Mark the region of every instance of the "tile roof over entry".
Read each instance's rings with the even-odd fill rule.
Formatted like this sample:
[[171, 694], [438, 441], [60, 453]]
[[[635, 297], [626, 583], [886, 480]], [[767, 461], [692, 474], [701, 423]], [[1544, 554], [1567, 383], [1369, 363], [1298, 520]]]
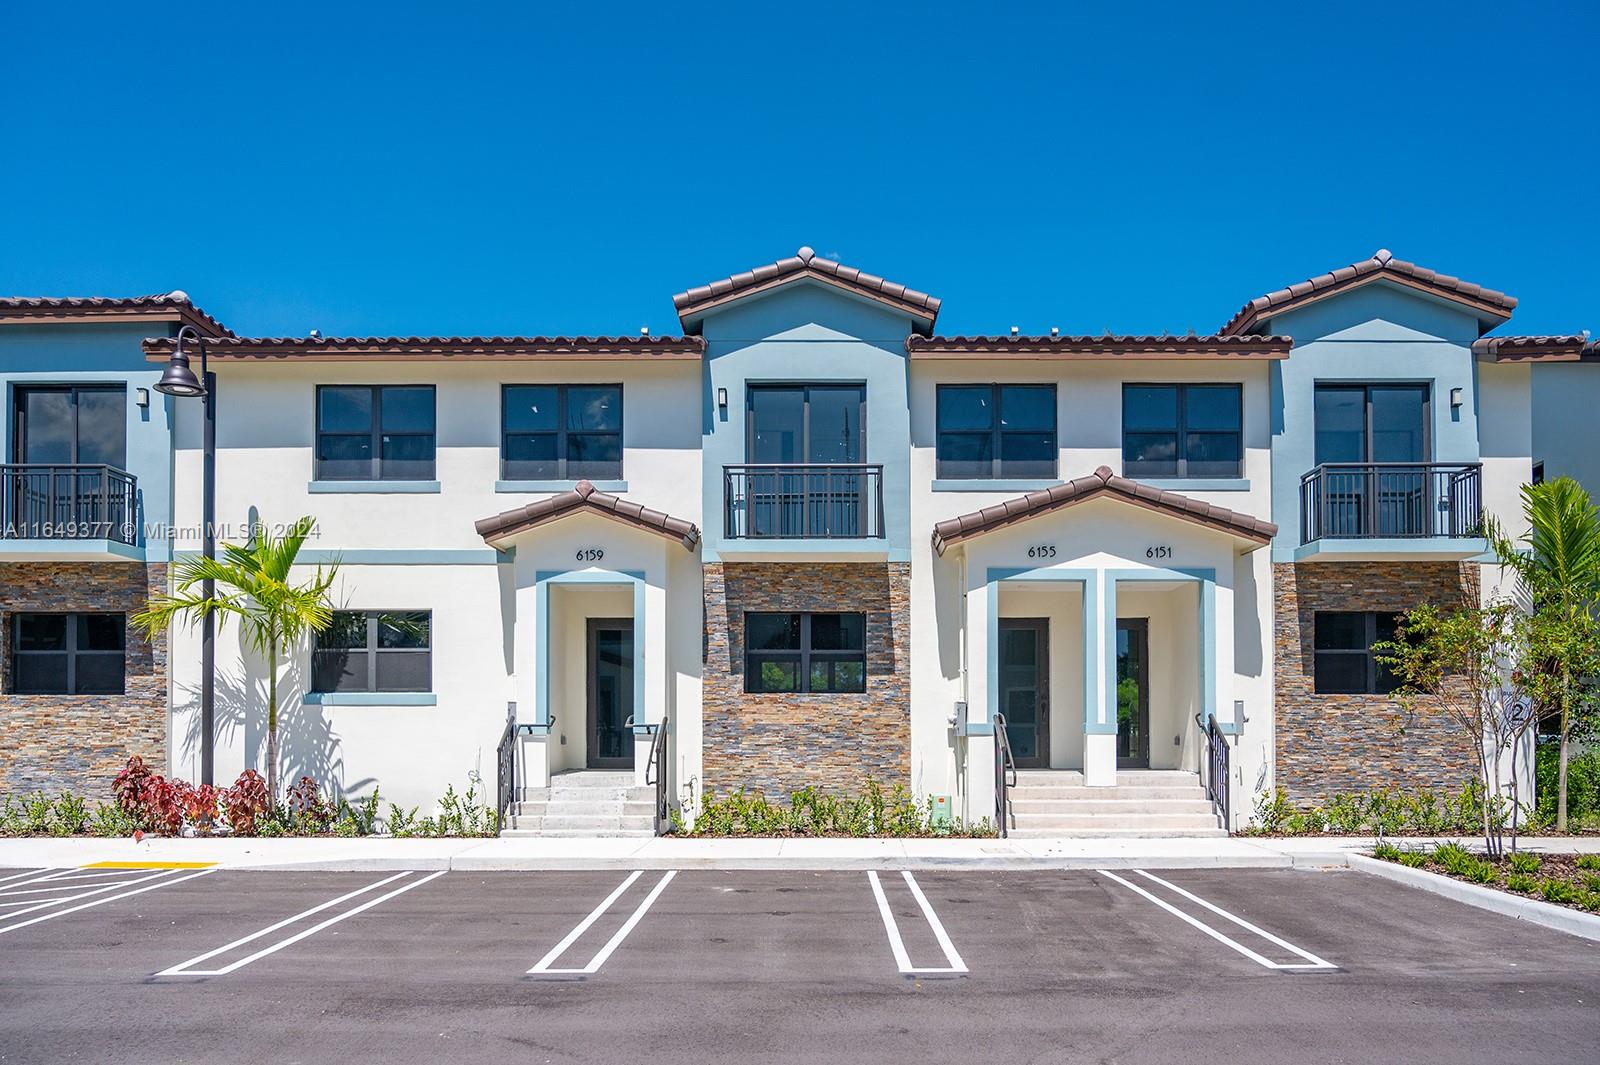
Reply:
[[1486, 328], [1509, 318], [1518, 301], [1506, 294], [1394, 258], [1387, 249], [1380, 249], [1371, 258], [1258, 297], [1248, 302], [1219, 331], [1224, 334], [1248, 333], [1262, 320], [1342, 291], [1382, 279], [1388, 280], [1468, 306], [1477, 311]]
[[591, 513], [663, 536], [692, 551], [699, 542], [700, 532], [694, 524], [599, 490], [588, 480], [580, 480], [573, 489], [475, 522], [475, 530], [488, 542], [503, 540], [520, 532], [579, 513]]
[[[699, 360], [705, 347], [702, 337], [644, 336], [606, 337], [312, 337], [267, 338], [231, 337], [206, 341], [209, 359], [227, 361], [296, 359], [300, 360], [357, 362], [369, 360], [383, 361], [570, 360], [637, 360], [650, 361]], [[149, 338], [143, 344], [148, 361], [166, 361], [175, 346], [170, 338]]]
[[174, 321], [190, 325], [205, 335], [215, 337], [232, 337], [232, 332], [211, 316], [195, 306], [186, 293], [175, 291], [169, 293], [131, 297], [20, 297], [0, 298], [0, 320], [48, 323], [67, 323], [87, 321]]
[[1072, 360], [1111, 359], [1287, 359], [1294, 341], [1286, 336], [1235, 335], [1187, 336], [1134, 336], [1105, 334], [1100, 336], [909, 336], [904, 345], [911, 359], [1049, 359]]
[[1480, 338], [1471, 347], [1480, 360], [1498, 362], [1530, 362], [1581, 361], [1600, 350], [1600, 344], [1591, 341], [1583, 334], [1548, 336], [1504, 336]]
[[1257, 545], [1266, 544], [1277, 534], [1276, 524], [1113, 474], [1109, 467], [1101, 466], [1092, 474], [936, 524], [933, 534], [933, 548], [941, 556], [949, 546], [983, 534], [1096, 498], [1116, 498], [1144, 508], [1231, 534]]
[[761, 267], [690, 289], [672, 297], [685, 332], [694, 332], [706, 313], [727, 303], [806, 278], [849, 291], [912, 316], [917, 322], [917, 333], [930, 334], [942, 303], [938, 298], [825, 258], [818, 258], [810, 247], [801, 247], [795, 255]]

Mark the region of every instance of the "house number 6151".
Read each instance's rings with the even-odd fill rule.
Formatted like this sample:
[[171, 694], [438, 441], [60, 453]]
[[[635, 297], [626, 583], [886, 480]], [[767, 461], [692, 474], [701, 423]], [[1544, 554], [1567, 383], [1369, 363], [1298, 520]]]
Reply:
[[604, 559], [604, 550], [598, 547], [580, 548], [576, 554], [576, 560], [592, 562]]
[[1173, 550], [1171, 546], [1163, 545], [1152, 546], [1147, 548], [1146, 555], [1147, 559], [1164, 559], [1172, 557]]

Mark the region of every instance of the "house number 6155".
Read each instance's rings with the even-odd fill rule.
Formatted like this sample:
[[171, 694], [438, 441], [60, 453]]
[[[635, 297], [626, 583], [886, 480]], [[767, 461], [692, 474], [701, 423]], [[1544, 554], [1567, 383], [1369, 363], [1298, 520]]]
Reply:
[[1056, 557], [1057, 550], [1054, 545], [1035, 545], [1028, 548], [1028, 557], [1031, 559], [1047, 559]]
[[598, 547], [580, 548], [576, 554], [576, 560], [592, 562], [604, 559], [604, 550]]

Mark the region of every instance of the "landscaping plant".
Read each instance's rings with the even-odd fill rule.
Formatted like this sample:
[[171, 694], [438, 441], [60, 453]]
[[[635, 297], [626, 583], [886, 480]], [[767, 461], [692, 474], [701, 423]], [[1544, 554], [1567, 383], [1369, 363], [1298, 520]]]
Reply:
[[[220, 623], [234, 617], [251, 646], [266, 656], [268, 668], [266, 781], [269, 801], [275, 803], [278, 795], [278, 688], [280, 655], [310, 631], [324, 630], [331, 621], [333, 605], [329, 596], [338, 566], [318, 567], [313, 577], [295, 583], [291, 576], [299, 552], [314, 526], [314, 519], [308, 516], [298, 519], [283, 537], [274, 537], [265, 522], [255, 522], [246, 545], [224, 544], [222, 559], [189, 559], [178, 564], [174, 594], [155, 597], [147, 609], [133, 616], [132, 621], [151, 639], [180, 618], [193, 625], [209, 615], [217, 615]], [[203, 591], [203, 582], [214, 581], [214, 591], [208, 598]]]

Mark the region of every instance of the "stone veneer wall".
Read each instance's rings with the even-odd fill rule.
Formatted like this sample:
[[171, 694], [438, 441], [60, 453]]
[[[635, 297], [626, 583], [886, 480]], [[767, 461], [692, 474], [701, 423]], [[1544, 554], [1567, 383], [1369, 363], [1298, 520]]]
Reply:
[[1378, 611], [1399, 613], [1423, 604], [1446, 606], [1479, 600], [1479, 567], [1477, 563], [1387, 561], [1274, 564], [1276, 781], [1295, 802], [1321, 802], [1334, 795], [1387, 787], [1456, 789], [1477, 775], [1474, 754], [1455, 726], [1443, 715], [1418, 714], [1400, 732], [1401, 716], [1389, 695], [1316, 694], [1313, 689], [1314, 614], [1319, 611]]
[[92, 799], [109, 799], [112, 780], [131, 755], [140, 754], [158, 770], [166, 770], [168, 721], [167, 651], [164, 635], [153, 644], [127, 626], [124, 695], [20, 695], [11, 693], [10, 649], [13, 645], [12, 614], [19, 612], [138, 612], [152, 595], [166, 591], [167, 565], [128, 562], [0, 563], [0, 731], [0, 793], [76, 791]]
[[[886, 787], [910, 782], [909, 563], [706, 563], [704, 565], [706, 647], [703, 686], [703, 764], [705, 794], [723, 796], [743, 788], [778, 799], [807, 784], [834, 792], [855, 792], [872, 780]], [[862, 612], [866, 613], [867, 692], [858, 694], [757, 694], [744, 691], [744, 615], [746, 611]]]

